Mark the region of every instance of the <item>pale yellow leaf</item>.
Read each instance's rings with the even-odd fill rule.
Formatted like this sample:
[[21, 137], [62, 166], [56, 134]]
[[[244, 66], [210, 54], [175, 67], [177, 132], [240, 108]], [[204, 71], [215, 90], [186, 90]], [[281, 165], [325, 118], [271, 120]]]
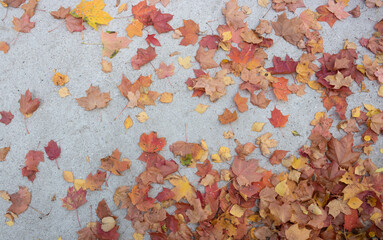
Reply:
[[103, 59], [101, 62], [102, 67], [102, 71], [106, 73], [108, 73], [112, 71], [113, 69], [112, 62], [109, 62]]
[[110, 216], [106, 217], [105, 216], [102, 220], [102, 223], [101, 228], [104, 232], [108, 232], [114, 228], [116, 224], [116, 222], [114, 218]]
[[124, 11], [127, 11], [128, 8], [127, 3], [123, 3], [125, 4], [121, 4], [118, 8], [118, 14], [119, 14]]
[[77, 192], [80, 188], [84, 188], [82, 189], [86, 190], [85, 185], [85, 180], [81, 179], [74, 179], [74, 186]]
[[198, 104], [195, 109], [195, 111], [201, 114], [205, 112], [209, 106], [210, 105]]
[[383, 97], [383, 86], [382, 84], [379, 88], [377, 93], [379, 97]]
[[363, 203], [363, 201], [362, 201], [357, 197], [354, 197], [350, 198], [347, 204], [350, 208], [354, 209], [358, 209]]
[[269, 0], [258, 0], [258, 4], [262, 7], [266, 7], [265, 8], [268, 6], [269, 2]]
[[222, 39], [223, 37], [222, 41], [225, 42], [231, 40], [232, 36], [231, 31], [227, 31], [222, 33]]
[[352, 110], [352, 117], [358, 118], [360, 115], [360, 111], [361, 107], [359, 107], [361, 106], [357, 107], [353, 109]]
[[239, 218], [242, 217], [246, 209], [236, 204], [234, 205], [233, 205], [230, 211], [230, 214]]
[[73, 183], [74, 181], [74, 177], [72, 172], [70, 171], [63, 171], [63, 176], [64, 180], [70, 183]]
[[64, 87], [60, 88], [58, 92], [60, 97], [62, 98], [66, 98], [65, 97], [70, 95], [69, 91], [67, 87]]
[[163, 103], [171, 103], [173, 99], [173, 94], [168, 92], [165, 92], [161, 94], [159, 101]]
[[231, 157], [230, 150], [228, 147], [220, 147], [218, 154], [219, 154], [221, 160], [226, 161], [230, 161], [232, 156]]
[[183, 68], [188, 69], [193, 66], [192, 65], [191, 62], [190, 64], [191, 58], [192, 57], [188, 56], [184, 58], [179, 57], [178, 60], [178, 62]]
[[260, 132], [261, 132], [265, 124], [266, 123], [258, 122], [254, 122], [251, 128], [251, 131]]
[[140, 113], [136, 115], [137, 120], [141, 123], [145, 122], [149, 118], [147, 114], [145, 113], [147, 112], [140, 112]]
[[144, 239], [144, 235], [139, 233], [135, 232], [133, 235], [134, 240], [143, 240]]

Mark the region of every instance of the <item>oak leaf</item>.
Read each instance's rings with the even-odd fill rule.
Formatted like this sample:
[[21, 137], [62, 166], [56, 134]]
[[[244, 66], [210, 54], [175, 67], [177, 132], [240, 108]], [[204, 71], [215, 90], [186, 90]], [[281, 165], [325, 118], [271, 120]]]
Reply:
[[226, 124], [234, 122], [238, 117], [237, 118], [237, 113], [236, 111], [232, 112], [226, 108], [225, 109], [224, 113], [218, 116], [218, 120], [222, 123], [220, 124]]
[[14, 117], [14, 116], [10, 111], [6, 112], [7, 111], [1, 111], [0, 113], [1, 117], [0, 122], [6, 125], [8, 125], [10, 122], [11, 124], [11, 122]]
[[290, 115], [283, 115], [280, 110], [279, 110], [275, 107], [273, 111], [271, 113], [271, 118], [269, 118], [270, 123], [275, 127], [284, 127], [288, 120], [289, 116]]
[[162, 149], [166, 144], [166, 139], [164, 138], [157, 138], [157, 133], [152, 131], [148, 135], [144, 133], [140, 136], [140, 140], [139, 145], [141, 149], [145, 152], [154, 153], [162, 150]]
[[129, 39], [125, 37], [117, 37], [117, 33], [115, 32], [110, 33], [101, 31], [101, 41], [103, 45], [103, 56], [106, 56], [110, 58], [114, 57], [118, 52], [119, 50], [123, 48], [127, 48], [129, 44], [132, 40]]
[[14, 214], [19, 215], [28, 209], [29, 205], [31, 201], [31, 194], [28, 189], [27, 187], [19, 186], [19, 189], [17, 193], [14, 193], [10, 195], [10, 200], [12, 203], [12, 205], [8, 208], [8, 212], [12, 212]]
[[18, 18], [14, 17], [12, 23], [13, 21], [14, 27], [14, 28], [17, 32], [28, 33], [29, 33], [31, 29], [35, 27], [35, 23], [34, 22], [30, 22], [30, 17], [25, 13], [24, 13], [21, 18]]
[[112, 155], [101, 159], [101, 164], [100, 168], [105, 169], [103, 170], [109, 171], [115, 175], [119, 176], [123, 175], [121, 173], [126, 170], [130, 168], [131, 164], [131, 161], [128, 159], [124, 159], [121, 161], [120, 162], [121, 152], [117, 149], [115, 149], [112, 154]]
[[150, 46], [146, 49], [140, 48], [137, 49], [137, 54], [131, 58], [132, 64], [133, 69], [138, 70], [144, 65], [148, 63], [154, 59], [157, 55], [154, 48]]
[[182, 35], [183, 39], [181, 40], [180, 45], [186, 46], [190, 44], [193, 45], [197, 42], [198, 38], [199, 30], [199, 25], [197, 24], [192, 20], [183, 20], [184, 26], [176, 29], [182, 33]]
[[79, 207], [83, 205], [87, 202], [86, 197], [87, 191], [81, 188], [77, 191], [73, 188], [75, 187], [69, 187], [69, 188], [67, 191], [67, 195], [66, 197], [61, 199], [63, 203], [63, 205], [62, 206], [66, 208], [68, 210], [75, 210], [79, 208]]
[[77, 18], [81, 18], [86, 22], [92, 27], [97, 30], [97, 24], [101, 24], [106, 25], [113, 19], [108, 13], [102, 10], [106, 5], [103, 1], [104, 0], [93, 0], [91, 1], [81, 0], [81, 3], [76, 6], [76, 8], [71, 11], [70, 14]]
[[88, 90], [86, 90], [87, 97], [75, 98], [78, 103], [78, 105], [84, 108], [88, 111], [98, 108], [103, 108], [107, 106], [109, 101], [111, 100], [110, 95], [111, 94], [103, 92], [105, 93], [100, 92], [99, 87], [94, 87], [91, 83], [91, 85]]
[[239, 92], [237, 92], [234, 98], [234, 102], [236, 103], [237, 107], [240, 112], [244, 112], [248, 110], [248, 107], [247, 102], [248, 98], [242, 97], [239, 95]]

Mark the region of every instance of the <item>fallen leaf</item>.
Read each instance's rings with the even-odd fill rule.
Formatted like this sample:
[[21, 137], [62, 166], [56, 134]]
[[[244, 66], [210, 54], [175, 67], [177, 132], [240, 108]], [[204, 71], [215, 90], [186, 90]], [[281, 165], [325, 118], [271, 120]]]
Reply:
[[101, 190], [101, 187], [105, 182], [106, 177], [107, 173], [99, 170], [97, 170], [96, 174], [92, 175], [90, 172], [85, 181], [84, 187], [92, 191], [99, 190]]
[[92, 84], [86, 92], [87, 96], [86, 97], [76, 98], [76, 100], [78, 103], [78, 105], [84, 108], [88, 111], [98, 108], [103, 108], [107, 106], [109, 101], [111, 100], [110, 95], [109, 93], [104, 93], [100, 92], [99, 87], [93, 87]]
[[121, 13], [128, 10], [128, 8], [127, 3], [123, 3], [125, 4], [121, 4], [118, 8], [118, 14], [122, 14]]
[[349, 133], [340, 140], [340, 141], [333, 137], [331, 139], [328, 143], [328, 149], [326, 153], [327, 158], [332, 162], [334, 162], [338, 163], [341, 167], [345, 167], [346, 168], [350, 166], [359, 159], [359, 157], [361, 153], [352, 151], [353, 143], [353, 135]]
[[63, 171], [63, 176], [64, 180], [70, 183], [73, 183], [74, 181], [74, 177], [72, 172], [70, 171]]
[[189, 182], [186, 176], [182, 176], [172, 175], [167, 178], [169, 181], [174, 187], [171, 191], [175, 194], [174, 196], [174, 200], [178, 202], [179, 201], [183, 198], [185, 197], [188, 202], [192, 202], [196, 197], [196, 193], [194, 188]]
[[266, 123], [258, 122], [254, 122], [251, 128], [251, 131], [261, 132], [263, 128]]
[[146, 122], [149, 117], [148, 116], [146, 113], [147, 112], [140, 112], [140, 113], [136, 115], [137, 120], [141, 123]]
[[129, 116], [125, 119], [124, 124], [125, 128], [128, 129], [133, 126], [133, 122], [130, 116]]
[[290, 94], [291, 94], [291, 92], [288, 88], [287, 85], [288, 81], [286, 78], [280, 77], [282, 78], [277, 78], [277, 81], [272, 83], [273, 89], [273, 91], [276, 96], [278, 100], [288, 101], [287, 95]]
[[285, 127], [286, 122], [287, 123], [289, 115], [283, 115], [280, 110], [279, 110], [275, 107], [273, 111], [271, 113], [271, 118], [269, 118], [270, 123], [276, 128], [277, 127]]
[[20, 105], [20, 112], [27, 118], [28, 118], [36, 111], [40, 104], [39, 100], [37, 98], [33, 99], [32, 96], [31, 91], [30, 93], [29, 88], [25, 93], [25, 95], [21, 95], [21, 97], [19, 101]]
[[282, 160], [286, 155], [289, 151], [281, 150], [275, 150], [271, 156], [269, 160], [272, 165], [280, 164], [282, 161]]
[[138, 47], [137, 54], [131, 58], [132, 64], [133, 69], [138, 70], [144, 65], [148, 63], [154, 59], [157, 55], [154, 48], [150, 46], [147, 49], [139, 48]]
[[125, 30], [126, 30], [127, 34], [128, 37], [133, 38], [135, 36], [141, 37], [142, 36], [143, 24], [143, 23], [138, 20], [135, 19], [134, 21], [127, 26]]
[[3, 6], [4, 7], [9, 7], [9, 6], [14, 8], [18, 8], [19, 6], [25, 2], [25, 0], [4, 0], [0, 2]]
[[347, 215], [351, 214], [351, 210], [343, 200], [339, 199], [335, 199], [331, 201], [326, 205], [329, 207], [329, 214], [333, 216], [335, 219], [341, 212], [343, 213], [346, 215]]
[[8, 208], [8, 212], [10, 212], [14, 214], [19, 215], [27, 210], [31, 201], [31, 194], [28, 189], [28, 188], [23, 186], [19, 186], [19, 189], [17, 193], [14, 193], [10, 195], [10, 200], [12, 203], [12, 205]]
[[60, 97], [62, 98], [66, 98], [65, 97], [70, 95], [68, 88], [64, 87], [60, 88], [58, 92]]
[[248, 98], [242, 97], [239, 95], [239, 92], [237, 92], [234, 98], [234, 102], [236, 103], [237, 107], [240, 112], [244, 112], [248, 110], [248, 107], [247, 102]]
[[162, 150], [162, 149], [166, 144], [166, 139], [164, 138], [157, 138], [157, 133], [152, 131], [149, 135], [148, 135], [144, 133], [140, 136], [140, 140], [139, 145], [141, 149], [145, 152], [154, 153]]
[[218, 116], [218, 120], [219, 120], [221, 124], [226, 124], [234, 122], [238, 117], [237, 118], [237, 113], [236, 111], [232, 112], [234, 113], [230, 112], [226, 107], [225, 110], [223, 114]]
[[340, 20], [347, 18], [347, 17], [351, 15], [343, 10], [343, 9], [346, 5], [341, 1], [337, 1], [337, 3], [334, 2], [334, 0], [329, 0], [327, 9], [331, 12]]
[[155, 34], [148, 34], [147, 38], [145, 39], [146, 41], [149, 45], [152, 44], [155, 46], [161, 46], [161, 44], [157, 38], [155, 38]]
[[75, 210], [79, 208], [79, 207], [83, 205], [87, 202], [86, 197], [87, 191], [86, 191], [81, 188], [77, 191], [72, 187], [68, 187], [70, 188], [67, 191], [67, 195], [66, 197], [61, 199], [63, 203], [63, 205], [62, 206], [66, 208], [68, 210]]
[[230, 214], [231, 214], [236, 217], [238, 218], [242, 217], [246, 210], [247, 209], [243, 208], [240, 206], [236, 204], [235, 205], [234, 204], [230, 210]]
[[10, 111], [6, 112], [7, 111], [1, 111], [0, 113], [1, 117], [0, 122], [6, 125], [8, 125], [10, 122], [11, 124], [11, 122], [14, 117], [14, 116]]
[[184, 26], [177, 29], [178, 30], [181, 32], [183, 38], [180, 43], [180, 45], [186, 46], [189, 45], [194, 45], [198, 40], [199, 29], [199, 25], [197, 24], [192, 20], [183, 20]]
[[0, 41], [0, 50], [1, 52], [2, 50], [5, 55], [7, 53], [9, 49], [9, 45], [5, 42], [4, 41]]
[[188, 56], [184, 58], [179, 57], [178, 59], [178, 63], [185, 69], [188, 69], [193, 66], [192, 65], [190, 62], [191, 58], [192, 57]]
[[363, 204], [363, 200], [362, 202], [358, 197], [352, 197], [352, 199], [351, 197], [347, 203], [348, 206], [352, 209], [357, 209]]
[[55, 72], [55, 73], [52, 78], [53, 83], [57, 86], [57, 85], [62, 86], [66, 84], [69, 80], [68, 76], [66, 75], [64, 75], [58, 72]]
[[59, 147], [55, 141], [51, 140], [45, 148], [44, 146], [45, 151], [48, 156], [48, 157], [50, 160], [54, 160], [58, 158], [59, 157], [61, 152], [61, 148]]
[[65, 19], [69, 14], [71, 9], [70, 7], [66, 8], [65, 8], [61, 6], [57, 11], [51, 11], [50, 14], [56, 19]]
[[30, 0], [29, 2], [22, 5], [21, 8], [24, 9], [25, 13], [30, 17], [33, 17], [35, 13], [35, 9], [39, 0]]
[[102, 56], [106, 56], [107, 57], [112, 58], [117, 54], [119, 50], [123, 48], [127, 48], [130, 43], [133, 41], [125, 37], [117, 37], [117, 33], [116, 32], [112, 32], [110, 33], [101, 31], [101, 41], [103, 45], [103, 49]]
[[161, 94], [159, 101], [163, 103], [171, 103], [173, 100], [173, 94], [171, 93], [165, 92]]
[[260, 7], [265, 7], [266, 8], [268, 6], [269, 2], [269, 0], [258, 0], [258, 5], [262, 6]]
[[277, 146], [278, 142], [275, 140], [269, 138], [273, 135], [270, 133], [265, 133], [256, 139], [256, 144], [258, 144], [263, 155], [265, 156], [270, 154], [270, 152], [269, 148], [273, 148]]
[[250, 101], [252, 104], [261, 108], [264, 109], [268, 106], [271, 100], [266, 98], [265, 95], [264, 91], [262, 91], [257, 94], [251, 94]]
[[205, 112], [209, 106], [210, 105], [198, 104], [195, 109], [195, 111], [201, 114]]
[[30, 17], [26, 14], [24, 13], [21, 18], [19, 18], [13, 17], [13, 21], [12, 21], [14, 25], [13, 29], [17, 31], [17, 32], [28, 33], [29, 33], [31, 29], [35, 27], [35, 23], [34, 22], [30, 22]]
[[344, 77], [342, 73], [339, 70], [336, 75], [329, 75], [325, 77], [325, 81], [326, 79], [330, 84], [334, 86], [334, 89], [339, 89], [344, 86], [346, 87], [350, 87], [350, 86], [353, 81], [353, 80], [351, 77], [351, 76]]
[[113, 69], [112, 62], [109, 62], [103, 59], [101, 62], [102, 70], [103, 72], [108, 73], [112, 72]]
[[30, 150], [25, 157], [26, 158], [25, 165], [22, 169], [22, 175], [32, 182], [33, 182], [36, 176], [36, 173], [39, 171], [38, 168], [37, 168], [40, 162], [44, 162], [44, 156], [43, 152], [39, 151]]
[[131, 161], [128, 159], [123, 158], [121, 162], [120, 160], [121, 154], [118, 149], [115, 149], [112, 154], [112, 155], [101, 159], [101, 168], [107, 171], [109, 171], [115, 175], [119, 176], [123, 175], [121, 173], [126, 170], [130, 168], [131, 164]]
[[174, 70], [175, 68], [173, 64], [172, 63], [168, 66], [163, 62], [161, 62], [159, 68], [157, 69], [155, 69], [155, 71], [159, 79], [163, 79], [172, 76], [174, 74]]
[[[202, 69], [207, 69], [214, 68], [218, 67], [218, 65], [214, 60], [213, 58], [215, 54], [216, 50], [217, 49], [210, 49], [206, 51], [205, 51], [203, 47], [199, 47], [199, 48], [195, 57], [196, 61], [198, 61], [199, 62]], [[183, 66], [182, 63], [181, 65]]]
[[303, 40], [304, 36], [304, 33], [300, 27], [301, 23], [302, 23], [300, 19], [297, 17], [290, 19], [287, 18], [286, 13], [284, 13], [278, 16], [278, 20], [276, 22], [272, 22], [272, 25], [274, 29], [276, 35], [279, 36], [283, 37], [286, 41], [294, 45], [298, 45], [299, 41]]
[[65, 18], [66, 28], [67, 28], [69, 32], [73, 33], [74, 32], [81, 32], [86, 29], [85, 28], [83, 24], [83, 19], [81, 18], [76, 18], [71, 15], [69, 15]]
[[103, 11], [103, 8], [107, 5], [102, 1], [104, 0], [93, 0], [91, 1], [81, 0], [81, 3], [77, 5], [75, 9], [74, 9], [69, 13], [73, 16], [77, 18], [81, 18], [86, 22], [92, 27], [97, 30], [97, 24], [101, 24], [106, 25], [113, 19], [107, 12]]
[[285, 232], [287, 240], [306, 240], [310, 238], [310, 236], [311, 230], [309, 230], [305, 228], [299, 228], [298, 224], [293, 224], [295, 225], [291, 225]]
[[5, 148], [0, 148], [0, 162], [7, 160], [5, 159], [7, 155], [10, 150], [10, 147], [3, 147]]
[[226, 19], [226, 21], [227, 25], [232, 27], [236, 30], [239, 28], [245, 27], [244, 19], [247, 17], [246, 14], [245, 14], [241, 11], [240, 10], [236, 0], [231, 0], [226, 3], [226, 8], [222, 8], [222, 12]]

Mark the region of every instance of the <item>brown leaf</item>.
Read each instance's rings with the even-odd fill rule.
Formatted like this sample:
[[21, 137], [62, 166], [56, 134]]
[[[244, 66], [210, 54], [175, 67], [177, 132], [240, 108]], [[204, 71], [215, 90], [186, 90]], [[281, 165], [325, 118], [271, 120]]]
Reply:
[[256, 144], [260, 145], [260, 149], [263, 155], [265, 156], [270, 154], [270, 152], [269, 148], [273, 148], [277, 146], [278, 142], [275, 140], [269, 138], [273, 135], [270, 133], [265, 133], [256, 139]]
[[235, 104], [236, 102], [237, 107], [240, 112], [244, 112], [248, 110], [248, 107], [247, 102], [248, 98], [242, 97], [239, 95], [239, 92], [237, 92], [234, 98]]
[[130, 168], [131, 162], [131, 161], [127, 159], [123, 159], [123, 161], [119, 161], [121, 156], [121, 154], [118, 149], [115, 149], [112, 154], [112, 155], [101, 159], [101, 164], [100, 168], [105, 169], [103, 170], [109, 171], [115, 175], [116, 175], [120, 176], [122, 172]]
[[157, 55], [154, 48], [150, 46], [146, 49], [140, 48], [137, 50], [137, 54], [131, 58], [132, 64], [133, 69], [138, 70], [144, 65], [148, 63], [154, 59]]
[[29, 0], [29, 2], [25, 4], [24, 4], [20, 7], [25, 10], [25, 12], [29, 17], [33, 17], [35, 13], [35, 9], [39, 0]]
[[10, 147], [3, 147], [5, 148], [0, 148], [0, 162], [7, 160], [5, 159], [7, 155], [10, 150]]
[[21, 97], [19, 101], [20, 105], [20, 112], [27, 118], [28, 118], [36, 111], [39, 106], [40, 103], [38, 99], [37, 98], [33, 99], [32, 96], [31, 91], [30, 93], [29, 88], [24, 95], [21, 95]]
[[242, 12], [237, 4], [237, 0], [230, 0], [230, 1], [226, 3], [226, 8], [222, 8], [222, 12], [226, 19], [227, 26], [234, 27], [234, 30], [241, 28], [246, 26], [244, 22], [244, 19], [248, 16]]
[[218, 67], [218, 65], [214, 60], [213, 58], [215, 54], [216, 50], [217, 49], [210, 49], [205, 51], [203, 47], [200, 46], [195, 57], [196, 61], [198, 61], [199, 62], [202, 69], [207, 69], [214, 68]]
[[234, 122], [238, 117], [237, 118], [237, 113], [236, 111], [232, 112], [234, 113], [230, 112], [226, 107], [225, 110], [223, 114], [218, 116], [218, 120], [222, 123], [220, 124], [226, 124]]
[[264, 91], [262, 91], [257, 94], [251, 94], [250, 102], [254, 105], [259, 107], [263, 109], [265, 109], [269, 104], [271, 100], [266, 98], [265, 95]]
[[109, 93], [104, 93], [100, 92], [99, 87], [93, 87], [92, 84], [86, 92], [87, 96], [86, 97], [76, 98], [78, 105], [84, 108], [88, 111], [98, 108], [103, 108], [107, 106], [109, 101], [111, 100], [110, 95]]
[[326, 153], [327, 158], [331, 161], [337, 163], [342, 167], [348, 168], [349, 167], [355, 162], [358, 160], [361, 153], [357, 152], [353, 152], [352, 148], [353, 146], [353, 136], [350, 132], [340, 140], [335, 139], [337, 138], [332, 137], [330, 141], [328, 143], [328, 149]]
[[10, 195], [10, 200], [12, 203], [12, 204], [8, 209], [8, 211], [13, 213], [17, 215], [19, 215], [28, 209], [29, 205], [31, 201], [31, 194], [28, 189], [27, 187], [20, 187], [19, 185], [19, 191], [16, 193]]
[[14, 17], [12, 23], [13, 21], [14, 27], [13, 29], [17, 31], [17, 32], [28, 33], [29, 33], [31, 29], [35, 27], [35, 23], [34, 22], [30, 22], [30, 17], [25, 13], [24, 13], [21, 18], [18, 18]]
[[197, 24], [192, 20], [183, 20], [184, 24], [184, 26], [177, 29], [178, 30], [181, 32], [183, 38], [180, 43], [180, 45], [186, 46], [190, 44], [193, 45], [197, 42], [198, 38], [199, 30], [199, 25]]
[[258, 164], [258, 160], [254, 159], [251, 159], [247, 161], [242, 158], [238, 157], [235, 157], [232, 165], [231, 168], [232, 171], [237, 178], [236, 179], [239, 185], [249, 185], [253, 182], [257, 182], [261, 180], [263, 176], [263, 174], [261, 173], [257, 173], [256, 171], [259, 166]]
[[65, 19], [66, 26], [69, 32], [73, 33], [74, 32], [81, 32], [86, 29], [84, 27], [82, 18], [76, 18], [71, 15], [68, 15]]
[[71, 9], [70, 7], [66, 8], [65, 8], [61, 6], [60, 7], [57, 11], [53, 11], [49, 13], [56, 19], [64, 19], [68, 16]]
[[90, 172], [85, 181], [85, 188], [90, 190], [93, 191], [97, 190], [101, 190], [101, 186], [104, 184], [106, 177], [106, 172], [103, 172], [99, 170], [97, 170], [97, 173], [93, 175]]
[[282, 160], [286, 155], [289, 151], [281, 150], [275, 150], [269, 160], [272, 165], [280, 164]]
[[289, 20], [286, 16], [286, 13], [284, 13], [278, 16], [278, 20], [276, 22], [272, 22], [272, 25], [274, 29], [276, 35], [279, 36], [283, 37], [286, 41], [294, 45], [298, 45], [299, 41], [303, 40], [304, 36], [304, 32], [301, 30], [300, 26], [302, 22], [301, 21], [298, 17], [293, 18]]

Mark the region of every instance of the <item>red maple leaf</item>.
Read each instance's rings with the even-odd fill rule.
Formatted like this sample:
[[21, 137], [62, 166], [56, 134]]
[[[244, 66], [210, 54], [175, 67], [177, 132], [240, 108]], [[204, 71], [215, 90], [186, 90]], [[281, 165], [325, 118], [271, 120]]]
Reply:
[[177, 29], [182, 33], [182, 35], [183, 39], [181, 40], [180, 45], [186, 46], [190, 44], [193, 45], [197, 42], [198, 38], [199, 30], [199, 25], [197, 24], [192, 20], [183, 20], [184, 24], [184, 26]]
[[344, 218], [344, 228], [350, 232], [355, 228], [363, 227], [363, 224], [360, 222], [358, 214], [358, 210], [354, 209], [351, 209], [351, 214], [347, 215], [345, 213]]
[[288, 120], [289, 115], [282, 115], [281, 111], [279, 110], [275, 107], [273, 111], [271, 113], [272, 118], [269, 118], [270, 123], [275, 127], [284, 127]]
[[10, 112], [1, 111], [0, 113], [1, 117], [0, 122], [6, 124], [4, 125], [8, 125], [11, 122], [14, 117], [14, 115], [9, 111]]
[[166, 139], [164, 138], [157, 138], [157, 133], [152, 131], [149, 135], [148, 135], [144, 133], [141, 135], [139, 145], [141, 149], [145, 152], [154, 153], [162, 150], [162, 149], [166, 144]]
[[290, 94], [291, 94], [291, 92], [288, 88], [287, 85], [288, 81], [286, 78], [280, 77], [282, 78], [277, 78], [278, 80], [277, 82], [273, 82], [272, 84], [273, 88], [273, 91], [276, 96], [278, 100], [288, 101], [287, 95]]
[[137, 49], [137, 54], [131, 58], [132, 64], [133, 69], [138, 70], [144, 65], [153, 60], [157, 55], [154, 48], [150, 46], [146, 49], [140, 48]]
[[38, 168], [37, 168], [40, 162], [44, 162], [44, 156], [43, 152], [39, 151], [30, 150], [27, 154], [26, 157], [25, 166], [22, 170], [22, 175], [28, 177], [28, 179], [32, 182], [33, 182], [36, 176], [37, 171], [38, 173]]
[[137, 19], [142, 23], [147, 26], [152, 25], [151, 14], [156, 11], [156, 8], [153, 6], [148, 6], [146, 0], [144, 0], [135, 5], [136, 6], [132, 6], [132, 13], [135, 19]]
[[282, 60], [280, 57], [274, 56], [272, 61], [274, 65], [274, 67], [267, 68], [267, 72], [268, 71], [272, 74], [285, 74], [292, 73], [296, 72], [296, 68], [298, 64], [299, 63], [295, 61], [286, 54], [285, 60]]
[[156, 37], [155, 39], [155, 34], [148, 34], [147, 39], [146, 37], [146, 42], [149, 44], [153, 44], [155, 46], [161, 46], [161, 45], [158, 39]]
[[77, 219], [80, 227], [81, 227], [78, 214], [78, 208], [83, 205], [87, 202], [86, 197], [87, 191], [81, 188], [77, 191], [76, 190], [74, 187], [69, 187], [69, 189], [67, 191], [67, 195], [66, 197], [61, 199], [63, 203], [63, 205], [62, 206], [66, 208], [68, 210], [76, 210]]
[[156, 11], [151, 13], [151, 15], [150, 15], [153, 26], [155, 29], [159, 34], [168, 32], [173, 30], [173, 29], [168, 23], [173, 17], [173, 15], [169, 14], [164, 14], [159, 10]]
[[199, 45], [203, 47], [207, 47], [209, 49], [217, 49], [220, 41], [220, 37], [217, 35], [209, 35], [202, 37], [203, 38], [199, 41]]
[[44, 147], [45, 151], [48, 156], [49, 159], [52, 160], [56, 160], [56, 162], [58, 169], [60, 169], [57, 162], [57, 158], [59, 157], [61, 152], [61, 148], [59, 147], [55, 141], [51, 140], [48, 144], [48, 146]]
[[318, 19], [316, 20], [326, 22], [332, 27], [334, 24], [338, 19], [335, 15], [335, 14], [329, 11], [328, 9], [328, 5], [322, 5], [318, 7], [317, 6], [316, 10], [320, 15]]

